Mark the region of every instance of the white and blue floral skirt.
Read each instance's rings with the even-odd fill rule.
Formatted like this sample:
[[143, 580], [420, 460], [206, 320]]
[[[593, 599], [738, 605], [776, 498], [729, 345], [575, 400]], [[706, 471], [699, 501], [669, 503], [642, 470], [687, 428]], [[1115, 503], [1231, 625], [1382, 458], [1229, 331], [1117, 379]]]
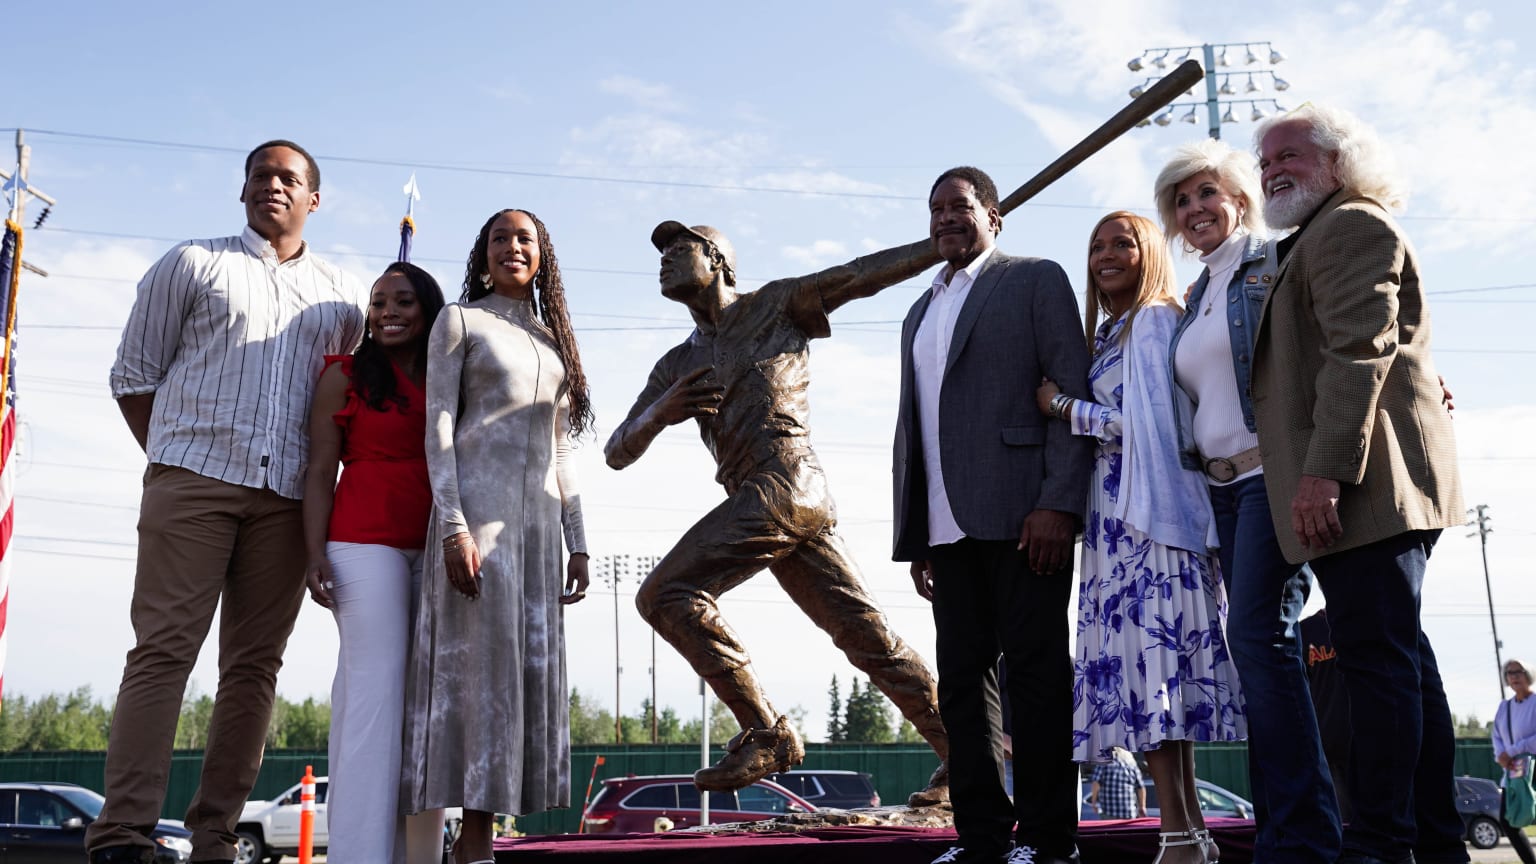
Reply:
[[1229, 741], [1246, 738], [1245, 709], [1236, 672], [1224, 639], [1226, 601], [1217, 566], [1211, 557], [1165, 546], [1107, 514], [1107, 492], [1119, 487], [1108, 474], [1119, 474], [1119, 448], [1101, 444], [1095, 472], [1095, 499], [1084, 535], [1074, 678], [1074, 758], [1080, 762], [1108, 762], [1114, 745], [1135, 752], [1152, 751], [1168, 740]]

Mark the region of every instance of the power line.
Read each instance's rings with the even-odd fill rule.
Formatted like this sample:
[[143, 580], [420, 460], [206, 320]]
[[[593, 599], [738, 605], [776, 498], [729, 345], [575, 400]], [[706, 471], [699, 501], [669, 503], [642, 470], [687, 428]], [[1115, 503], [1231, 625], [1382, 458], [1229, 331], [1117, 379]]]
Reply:
[[[725, 184], [662, 180], [647, 178], [606, 176], [499, 168], [463, 164], [325, 154], [315, 154], [317, 160], [333, 162], [490, 176], [503, 176], [715, 191], [781, 194], [811, 197], [822, 197], [926, 203], [927, 197], [880, 192], [857, 192], [736, 184]], [[27, 128], [27, 133], [69, 139], [156, 148], [244, 155], [249, 152], [247, 148], [90, 133]], [[1536, 223], [1536, 218], [1477, 216], [1402, 216], [1398, 220], [1527, 224]], [[1023, 207], [1104, 211], [1107, 205], [1026, 201]], [[1150, 207], [1109, 208], [1150, 212]]]
[[[55, 232], [65, 234], [148, 241], [176, 244], [185, 242], [186, 238], [178, 238], [71, 228], [49, 225], [38, 229], [32, 233]], [[1465, 288], [1435, 289], [1424, 291], [1426, 296], [1444, 297], [1455, 295], [1536, 288], [1536, 283], [1518, 283], [1514, 284]], [[657, 272], [599, 268], [561, 266], [564, 272], [655, 278]], [[323, 254], [378, 260], [393, 261], [395, 256], [388, 254], [362, 252], [350, 249], [331, 248], [315, 250]], [[49, 272], [50, 278], [136, 284], [139, 280], [126, 277], [112, 277]], [[576, 313], [597, 317], [632, 318], [639, 320], [681, 321], [677, 319], [656, 316], [627, 316], [598, 313]], [[417, 256], [414, 261], [462, 265], [462, 260]], [[740, 276], [738, 282], [758, 284], [770, 281], [766, 278]], [[900, 320], [885, 322], [846, 322], [843, 326], [854, 323], [901, 324]], [[1498, 302], [1536, 302], [1532, 301], [1493, 301]], [[920, 280], [909, 279], [899, 285]]]
[[[740, 184], [722, 184], [535, 171], [435, 162], [396, 160], [328, 154], [316, 154], [316, 160], [323, 161], [480, 175], [503, 176], [720, 191], [783, 194], [806, 196], [898, 201], [924, 201], [922, 197], [887, 193], [816, 190]], [[27, 128], [28, 133], [83, 140], [192, 151], [246, 154], [246, 149], [223, 146]], [[1036, 204], [1032, 206], [1072, 208], [1086, 208], [1091, 205], [1064, 205]]]

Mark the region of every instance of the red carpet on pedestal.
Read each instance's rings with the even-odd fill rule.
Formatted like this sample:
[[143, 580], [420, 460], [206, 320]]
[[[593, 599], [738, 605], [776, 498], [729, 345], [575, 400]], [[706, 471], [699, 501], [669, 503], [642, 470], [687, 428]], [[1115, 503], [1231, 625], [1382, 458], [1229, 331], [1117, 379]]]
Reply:
[[[681, 832], [611, 836], [573, 835], [534, 836], [496, 841], [497, 864], [544, 858], [560, 858], [560, 864], [595, 861], [695, 864], [792, 862], [796, 864], [927, 864], [956, 842], [953, 829], [898, 827], [839, 826], [788, 833], [745, 832], [728, 834]], [[1078, 844], [1083, 864], [1148, 864], [1157, 852], [1158, 822], [1154, 819], [1086, 822], [1079, 826]], [[1255, 824], [1250, 820], [1214, 819], [1207, 823], [1220, 847], [1222, 864], [1251, 864]]]

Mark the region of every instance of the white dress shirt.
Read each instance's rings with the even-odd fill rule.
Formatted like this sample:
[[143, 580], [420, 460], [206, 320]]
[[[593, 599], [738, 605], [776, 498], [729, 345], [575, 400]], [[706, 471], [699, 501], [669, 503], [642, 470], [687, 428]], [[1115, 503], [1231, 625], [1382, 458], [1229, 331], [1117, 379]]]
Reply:
[[956, 542], [965, 536], [953, 515], [943, 478], [940, 444], [940, 394], [955, 324], [977, 274], [996, 248], [991, 246], [967, 266], [945, 281], [952, 268], [947, 263], [936, 275], [931, 286], [932, 298], [914, 336], [912, 353], [928, 499], [928, 525], [929, 545], [934, 546]]
[[308, 415], [315, 384], [328, 354], [348, 354], [362, 338], [364, 288], [358, 280], [303, 248], [295, 258], [280, 262], [273, 246], [248, 226], [240, 236], [185, 242], [170, 251], [143, 276], [110, 375], [113, 397], [155, 394], [146, 447], [149, 462], [179, 467], [235, 485], [271, 489], [286, 498], [300, 499], [308, 454]]

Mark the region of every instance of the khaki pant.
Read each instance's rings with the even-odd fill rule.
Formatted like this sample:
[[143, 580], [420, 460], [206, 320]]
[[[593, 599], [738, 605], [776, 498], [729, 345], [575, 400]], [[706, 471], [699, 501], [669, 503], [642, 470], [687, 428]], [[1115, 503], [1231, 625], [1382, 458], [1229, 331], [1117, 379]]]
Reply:
[[193, 833], [193, 861], [233, 859], [236, 821], [257, 777], [284, 648], [302, 601], [305, 558], [300, 503], [269, 490], [236, 486], [175, 467], [153, 464], [146, 473], [139, 525], [137, 575], [130, 613], [137, 643], [128, 655], [113, 717], [105, 772], [106, 804], [87, 832], [88, 850], [131, 845], [154, 848], [148, 834], [160, 817], [183, 692], [217, 607], [220, 611], [219, 679], [199, 787], [184, 820]]

